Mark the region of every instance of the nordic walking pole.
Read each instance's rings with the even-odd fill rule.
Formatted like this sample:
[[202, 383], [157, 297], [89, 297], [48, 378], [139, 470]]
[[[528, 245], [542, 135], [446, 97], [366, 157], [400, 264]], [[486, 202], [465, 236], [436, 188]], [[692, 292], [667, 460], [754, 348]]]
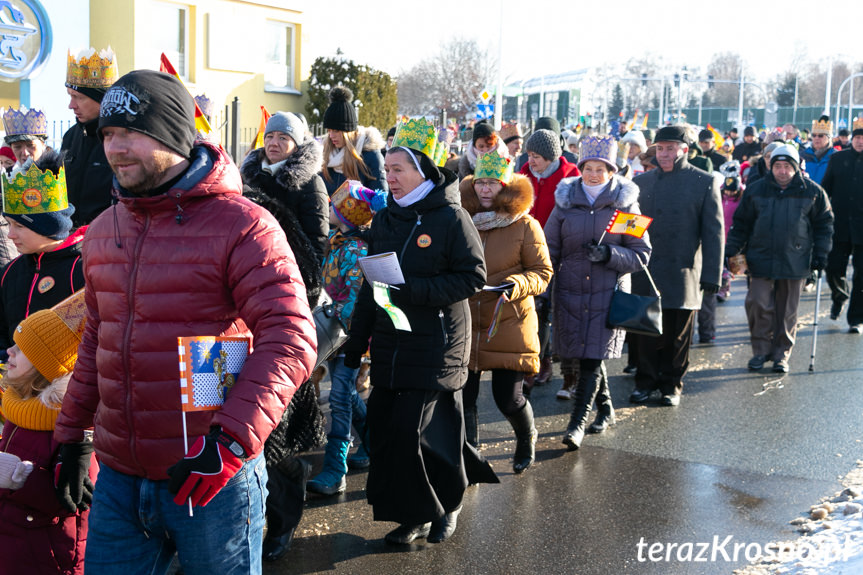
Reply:
[[814, 366], [816, 354], [818, 323], [818, 317], [819, 313], [822, 283], [822, 272], [820, 269], [817, 273], [816, 292], [815, 309], [815, 313], [813, 325], [813, 336], [812, 345], [809, 368], [808, 367], [809, 372], [814, 372]]

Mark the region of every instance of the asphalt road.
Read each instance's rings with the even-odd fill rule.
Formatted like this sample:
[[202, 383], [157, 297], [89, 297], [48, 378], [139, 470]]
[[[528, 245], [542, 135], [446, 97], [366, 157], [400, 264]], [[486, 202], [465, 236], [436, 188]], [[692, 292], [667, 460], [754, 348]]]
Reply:
[[[567, 452], [560, 442], [572, 402], [554, 399], [561, 381], [557, 368], [551, 383], [535, 389], [532, 398], [540, 434], [535, 465], [519, 477], [511, 473], [512, 431], [493, 404], [489, 388], [482, 389], [480, 400], [480, 448], [501, 477], [501, 484], [469, 487], [456, 534], [444, 543], [395, 548], [385, 544], [382, 536], [396, 525], [374, 522], [364, 492], [366, 473], [350, 473], [347, 492], [337, 497], [309, 500], [293, 546], [286, 558], [264, 566], [265, 575], [322, 573], [383, 575], [407, 573], [534, 574], [728, 574], [747, 563], [745, 552], [797, 536], [789, 521], [841, 488], [839, 481], [863, 456], [861, 440], [863, 336], [846, 334], [846, 322], [828, 320], [829, 290], [824, 285], [815, 372], [809, 373], [814, 294], [804, 293], [800, 316], [801, 327], [788, 376], [748, 372], [745, 365], [751, 355], [743, 308], [744, 284], [735, 281], [732, 299], [718, 308], [719, 326], [715, 345], [693, 347], [691, 368], [680, 407], [632, 406], [626, 400], [633, 387], [633, 378], [622, 374], [624, 359], [607, 362], [619, 423], [602, 436], [588, 436], [579, 452]], [[308, 455], [318, 472], [322, 459], [321, 451]]]

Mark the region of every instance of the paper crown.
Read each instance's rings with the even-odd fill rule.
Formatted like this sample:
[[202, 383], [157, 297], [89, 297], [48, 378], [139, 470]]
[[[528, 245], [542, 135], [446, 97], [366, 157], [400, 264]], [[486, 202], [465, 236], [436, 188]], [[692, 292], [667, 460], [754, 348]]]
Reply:
[[811, 134], [827, 134], [828, 136], [832, 135], [832, 121], [828, 120], [813, 120], [811, 130]]
[[496, 179], [507, 185], [512, 180], [514, 165], [511, 159], [500, 156], [496, 149], [481, 155], [477, 160], [474, 175], [474, 179]]
[[434, 155], [432, 159], [436, 166], [443, 167], [448, 159], [449, 145], [446, 141], [438, 141], [435, 148]]
[[42, 171], [31, 161], [29, 167], [25, 172], [17, 171], [9, 178], [4, 171], [0, 176], [3, 194], [3, 213], [18, 215], [27, 215], [56, 212], [64, 210], [69, 207], [65, 174], [65, 167], [60, 167], [58, 176], [55, 177], [51, 170]]
[[119, 77], [116, 55], [110, 47], [97, 52], [95, 48], [91, 48], [81, 51], [75, 58], [69, 50], [67, 60], [67, 75], [66, 82], [67, 86], [94, 88], [107, 88], [113, 85]]
[[438, 140], [438, 131], [434, 126], [423, 118], [411, 119], [405, 122], [400, 122], [398, 126], [393, 140], [392, 147], [403, 147], [418, 151], [424, 154], [431, 159], [434, 158]]
[[204, 94], [194, 96], [194, 99], [200, 109], [205, 116], [212, 117], [214, 109], [214, 102], [208, 97]]
[[3, 116], [3, 121], [6, 137], [27, 135], [28, 136], [43, 136], [47, 138], [47, 119], [44, 113], [40, 110], [34, 108], [28, 109], [23, 107], [19, 110], [11, 108], [7, 109]]
[[13, 336], [15, 342], [37, 370], [50, 381], [72, 371], [76, 361], [78, 347], [81, 341], [86, 323], [86, 307], [83, 288], [50, 309], [37, 311], [25, 319], [17, 326]]
[[372, 190], [363, 186], [359, 181], [351, 180], [345, 180], [333, 194], [330, 199], [337, 218], [344, 223], [353, 228], [367, 225], [371, 220], [375, 212], [386, 206], [386, 192]]
[[602, 136], [593, 136], [584, 138], [579, 145], [579, 160], [578, 165], [580, 169], [585, 162], [594, 160], [604, 162], [616, 171], [617, 169], [618, 145], [616, 140], [611, 135], [604, 135]]
[[499, 134], [500, 138], [505, 142], [511, 139], [515, 138], [519, 138], [523, 137], [523, 135], [518, 124], [516, 123], [512, 123], [510, 124], [504, 124], [501, 128]]
[[858, 130], [863, 129], [863, 118], [854, 118], [852, 124], [852, 130]]

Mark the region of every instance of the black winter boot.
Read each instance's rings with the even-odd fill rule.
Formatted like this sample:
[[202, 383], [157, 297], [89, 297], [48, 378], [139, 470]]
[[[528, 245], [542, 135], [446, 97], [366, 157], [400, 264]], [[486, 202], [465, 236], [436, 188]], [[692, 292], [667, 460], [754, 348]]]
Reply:
[[466, 441], [476, 449], [478, 446], [478, 410], [476, 406], [464, 408], [464, 415], [465, 427]]
[[512, 426], [516, 436], [516, 445], [513, 463], [513, 470], [517, 475], [526, 470], [533, 462], [535, 458], [535, 445], [538, 438], [538, 432], [534, 424], [534, 417], [532, 407], [529, 401], [526, 401], [524, 407], [514, 414], [506, 416]]
[[608, 382], [607, 373], [603, 362], [601, 368], [602, 378], [596, 399], [597, 413], [595, 420], [589, 427], [587, 433], [602, 433], [610, 426], [615, 424], [615, 416]]
[[571, 451], [579, 449], [584, 436], [586, 423], [594, 400], [596, 396], [602, 380], [602, 373], [589, 372], [581, 371], [574, 395], [575, 400], [569, 424], [562, 441]]

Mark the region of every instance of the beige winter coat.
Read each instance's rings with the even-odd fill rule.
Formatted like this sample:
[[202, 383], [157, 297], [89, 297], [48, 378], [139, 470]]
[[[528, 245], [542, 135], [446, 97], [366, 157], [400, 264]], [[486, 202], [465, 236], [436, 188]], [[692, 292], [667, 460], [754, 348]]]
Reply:
[[[552, 275], [552, 265], [541, 225], [527, 213], [533, 203], [533, 189], [527, 177], [515, 175], [513, 181], [498, 194], [493, 209], [496, 217], [493, 222], [478, 227], [484, 250], [487, 272], [487, 286], [496, 286], [512, 283], [512, 295], [509, 302], [503, 304], [498, 327], [494, 337], [488, 338], [488, 330], [493, 320], [495, 307], [501, 292], [485, 290], [471, 297], [469, 301], [472, 318], [472, 342], [469, 369], [476, 371], [495, 369], [507, 369], [527, 373], [539, 372], [539, 342], [534, 297], [545, 292]], [[478, 213], [486, 211], [480, 206], [473, 184], [473, 176], [468, 176], [460, 185], [463, 206], [474, 219], [476, 225], [482, 218]]]

